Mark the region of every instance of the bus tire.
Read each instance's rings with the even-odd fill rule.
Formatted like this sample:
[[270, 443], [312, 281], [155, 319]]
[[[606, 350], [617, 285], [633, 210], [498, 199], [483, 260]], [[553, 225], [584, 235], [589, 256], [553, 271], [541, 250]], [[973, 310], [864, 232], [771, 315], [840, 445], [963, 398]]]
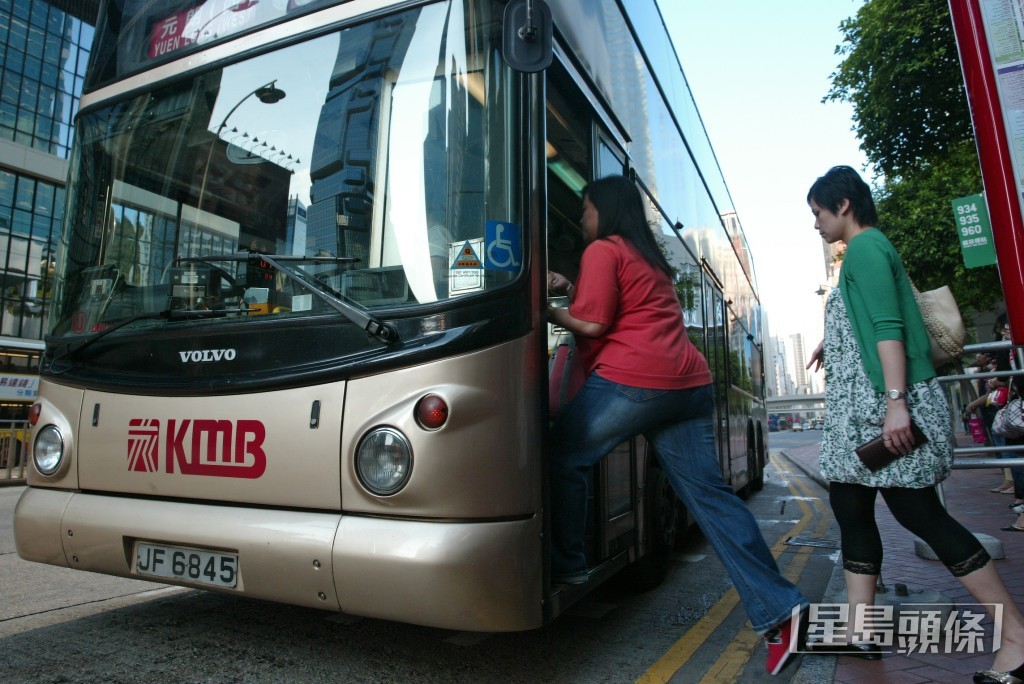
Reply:
[[751, 447], [748, 451], [749, 455], [750, 482], [749, 487], [751, 492], [758, 492], [762, 490], [764, 486], [764, 467], [765, 463], [763, 442], [763, 438], [758, 433]]
[[670, 568], [672, 555], [674, 550], [678, 515], [677, 499], [668, 478], [660, 467], [653, 463], [648, 467], [645, 491], [645, 505], [647, 553], [625, 571], [628, 583], [634, 590], [645, 591], [658, 587], [664, 580]]

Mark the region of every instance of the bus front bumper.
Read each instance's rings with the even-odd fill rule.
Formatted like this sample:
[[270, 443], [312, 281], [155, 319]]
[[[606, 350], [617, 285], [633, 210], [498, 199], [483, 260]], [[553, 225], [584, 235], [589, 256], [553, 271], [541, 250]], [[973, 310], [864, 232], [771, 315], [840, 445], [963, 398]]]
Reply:
[[436, 627], [472, 631], [512, 631], [536, 628], [542, 625], [541, 517], [495, 522], [442, 522], [353, 516], [331, 513], [224, 506], [97, 495], [29, 487], [22, 495], [15, 512], [14, 530], [18, 555], [26, 560], [137, 579], [155, 580], [134, 571], [136, 542], [238, 555], [237, 586], [224, 589], [192, 582], [155, 579], [161, 581], [279, 602]]

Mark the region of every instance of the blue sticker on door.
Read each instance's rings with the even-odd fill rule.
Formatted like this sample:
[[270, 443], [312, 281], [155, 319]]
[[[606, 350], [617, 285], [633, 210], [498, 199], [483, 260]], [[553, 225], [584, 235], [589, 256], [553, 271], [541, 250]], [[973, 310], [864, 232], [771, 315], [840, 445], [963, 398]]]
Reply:
[[518, 271], [521, 267], [522, 261], [522, 249], [521, 230], [518, 224], [495, 221], [487, 221], [485, 232], [485, 251], [484, 267], [488, 270]]

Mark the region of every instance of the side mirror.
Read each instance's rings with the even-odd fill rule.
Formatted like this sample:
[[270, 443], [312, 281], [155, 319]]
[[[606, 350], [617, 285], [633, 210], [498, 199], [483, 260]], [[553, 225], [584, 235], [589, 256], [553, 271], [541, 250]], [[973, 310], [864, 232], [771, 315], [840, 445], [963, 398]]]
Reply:
[[530, 73], [541, 71], [549, 66], [553, 57], [552, 37], [553, 27], [550, 9], [543, 0], [510, 0], [505, 8], [503, 16], [503, 56], [506, 63], [514, 70]]

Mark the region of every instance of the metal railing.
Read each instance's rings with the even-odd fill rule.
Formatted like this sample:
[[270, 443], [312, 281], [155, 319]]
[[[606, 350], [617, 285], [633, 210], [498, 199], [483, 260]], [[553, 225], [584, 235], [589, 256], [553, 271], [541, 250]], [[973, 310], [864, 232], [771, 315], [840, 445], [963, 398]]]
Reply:
[[27, 420], [2, 420], [0, 424], [0, 484], [15, 483], [25, 483], [27, 467], [30, 439], [30, 426]]
[[[1003, 468], [1024, 466], [1024, 456], [1008, 458], [960, 457], [976, 454], [1000, 454], [1008, 452], [1024, 452], [1024, 444], [1019, 445], [991, 446], [978, 445], [954, 448], [953, 469], [964, 469]], [[938, 377], [939, 383], [968, 382], [973, 391], [973, 382], [981, 379], [1010, 377], [1024, 375], [1024, 370], [1000, 371], [956, 374]], [[1015, 347], [1010, 340], [966, 345], [963, 353], [972, 353], [1011, 350], [1017, 355], [1017, 368], [1024, 368], [1024, 347]]]

